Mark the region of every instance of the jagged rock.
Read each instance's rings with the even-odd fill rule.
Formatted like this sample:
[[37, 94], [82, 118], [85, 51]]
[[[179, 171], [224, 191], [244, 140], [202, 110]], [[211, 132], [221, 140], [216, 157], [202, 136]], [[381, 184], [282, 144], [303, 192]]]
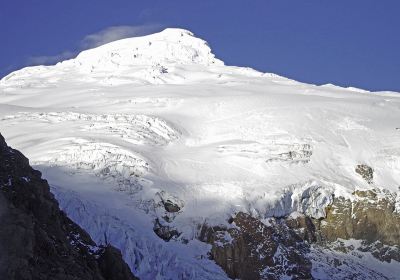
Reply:
[[[0, 264], [0, 279], [16, 280], [45, 279], [61, 279], [65, 280], [92, 279], [100, 280], [117, 279], [136, 279], [131, 272], [125, 271], [124, 278], [110, 278], [102, 267], [118, 264], [126, 268], [126, 264], [118, 254], [110, 255], [107, 250], [102, 253], [86, 232], [73, 222], [60, 210], [57, 202], [51, 193], [47, 181], [41, 178], [41, 173], [31, 168], [28, 159], [19, 152], [8, 147], [3, 137], [0, 135]], [[102, 260], [101, 267], [97, 258], [100, 253], [99, 260]]]
[[362, 176], [362, 177], [368, 184], [372, 184], [373, 182], [373, 170], [370, 166], [363, 164], [359, 164], [361, 165], [357, 165], [355, 169], [355, 172]]
[[164, 206], [166, 211], [172, 213], [174, 213], [180, 211], [181, 208], [176, 204], [169, 200], [165, 200], [167, 201], [163, 201]]
[[369, 243], [364, 241], [361, 247], [357, 249], [363, 252], [369, 252], [376, 258], [382, 261], [384, 261], [389, 263], [393, 260], [400, 262], [400, 246], [396, 245], [394, 246], [390, 246], [386, 245], [379, 241], [373, 242], [374, 243]]
[[303, 215], [298, 215], [294, 218], [290, 216], [285, 219], [284, 219], [287, 225], [296, 232], [301, 239], [306, 241], [310, 243], [312, 243], [316, 242], [321, 239], [313, 221], [313, 219], [307, 216]]
[[338, 239], [353, 239], [364, 240], [370, 243], [377, 241], [383, 242], [383, 244], [400, 246], [400, 214], [396, 210], [396, 194], [379, 190], [373, 189], [364, 191], [358, 190], [354, 192], [354, 199], [352, 200], [341, 197], [336, 197], [332, 203], [326, 207], [326, 217], [321, 219], [315, 219], [309, 218], [303, 215], [299, 215], [295, 219], [288, 217], [287, 222], [288, 226], [296, 230], [300, 228], [305, 235], [302, 237], [311, 242], [318, 241], [334, 241]]
[[130, 280], [137, 279], [133, 277], [128, 265], [123, 261], [122, 256], [120, 251], [114, 247], [107, 245], [101, 253], [98, 259], [99, 266], [102, 273], [105, 279], [112, 280]]
[[154, 213], [157, 218], [156, 219], [153, 230], [158, 236], [168, 242], [171, 238], [179, 236], [178, 232], [168, 226], [163, 225], [163, 222], [172, 223], [175, 218], [180, 214], [182, 209], [184, 205], [183, 201], [177, 197], [170, 194], [164, 191], [159, 191], [161, 192], [157, 192], [154, 198]]
[[184, 204], [183, 201], [176, 197], [169, 194], [164, 191], [162, 191], [160, 192], [157, 193], [156, 203], [158, 199], [160, 205], [162, 205], [166, 212], [167, 211], [169, 213], [175, 213], [179, 212], [182, 208]]
[[323, 238], [329, 241], [333, 241], [339, 238], [346, 239], [350, 238], [364, 240], [371, 242], [380, 241], [385, 244], [390, 245], [400, 245], [400, 214], [395, 211], [395, 194], [387, 193], [383, 193], [378, 190], [369, 190], [365, 191], [357, 191], [354, 193], [355, 197], [354, 201], [340, 197], [334, 200], [333, 204], [327, 208], [327, 214], [326, 218], [315, 222], [316, 226], [322, 234]]
[[[382, 190], [354, 191], [354, 198], [350, 200], [342, 197], [335, 197], [325, 210], [327, 216], [316, 219], [300, 213], [295, 213], [287, 217], [271, 218], [265, 223], [245, 213], [239, 213], [228, 221], [232, 227], [219, 226], [211, 227], [204, 225], [199, 229], [199, 239], [212, 245], [211, 258], [226, 271], [229, 277], [243, 279], [280, 279], [284, 275], [288, 275], [294, 279], [311, 279], [311, 266], [308, 253], [311, 245], [323, 249], [334, 250], [349, 254], [357, 252], [369, 252], [377, 259], [384, 262], [399, 261], [400, 257], [400, 215], [396, 210], [397, 194]], [[347, 247], [341, 240], [349, 239], [361, 240], [361, 245]], [[341, 260], [334, 260], [333, 265], [338, 267], [342, 265]]]
[[164, 225], [162, 224], [161, 223], [159, 219], [156, 219], [154, 225], [153, 229], [157, 236], [164, 240], [165, 241], [169, 242], [172, 238], [177, 237], [181, 234], [175, 229], [169, 226]]
[[296, 234], [283, 223], [278, 220], [273, 225], [267, 226], [259, 220], [245, 213], [239, 212], [232, 220], [232, 227], [228, 228], [203, 226], [200, 231], [199, 239], [212, 245], [211, 256], [227, 273], [229, 277], [243, 279], [280, 279], [285, 276], [297, 279], [311, 279], [311, 262], [305, 257], [308, 247]]
[[[340, 239], [346, 240], [350, 239], [363, 240], [363, 245], [359, 248], [354, 248], [360, 251], [364, 252], [368, 251], [376, 258], [382, 261], [390, 262], [392, 260], [399, 260], [400, 252], [400, 215], [396, 210], [397, 194], [382, 190], [373, 189], [364, 191], [358, 190], [353, 193], [354, 197], [352, 200], [339, 197], [334, 199], [333, 203], [326, 208], [326, 217], [321, 219], [313, 219], [300, 214], [294, 218], [289, 217], [285, 219], [288, 226], [294, 230], [305, 240], [324, 246], [329, 246], [329, 243], [335, 242]], [[340, 247], [335, 247], [335, 250], [340, 250]]]

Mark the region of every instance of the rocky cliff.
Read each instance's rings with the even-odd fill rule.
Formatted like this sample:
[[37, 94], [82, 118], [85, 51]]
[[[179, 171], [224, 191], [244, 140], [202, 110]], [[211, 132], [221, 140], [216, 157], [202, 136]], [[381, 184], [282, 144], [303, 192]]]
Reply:
[[[314, 279], [318, 266], [325, 265], [325, 272], [331, 269], [339, 274], [331, 276], [331, 279], [398, 279], [394, 275], [386, 275], [372, 267], [368, 267], [368, 261], [363, 260], [364, 254], [369, 258], [374, 258], [381, 268], [390, 263], [397, 264], [400, 260], [400, 214], [396, 211], [397, 194], [381, 189], [373, 189], [362, 191], [355, 191], [352, 198], [337, 197], [325, 208], [326, 216], [318, 219], [299, 213], [280, 218], [260, 219], [241, 212], [238, 213], [228, 221], [232, 226], [209, 227], [205, 224], [199, 228], [199, 239], [212, 245], [210, 257], [225, 270], [231, 278], [248, 279], [281, 279], [285, 277], [292, 279]], [[351, 261], [354, 256], [359, 259], [359, 264]], [[327, 279], [323, 276], [316, 279]]]
[[97, 246], [86, 232], [73, 222], [60, 210], [57, 202], [50, 191], [47, 181], [42, 179], [40, 172], [31, 168], [28, 159], [18, 151], [8, 147], [3, 137], [0, 134], [0, 271], [0, 279], [18, 280], [39, 279], [61, 279], [126, 280], [135, 279], [128, 266], [123, 260], [120, 252], [111, 246]]

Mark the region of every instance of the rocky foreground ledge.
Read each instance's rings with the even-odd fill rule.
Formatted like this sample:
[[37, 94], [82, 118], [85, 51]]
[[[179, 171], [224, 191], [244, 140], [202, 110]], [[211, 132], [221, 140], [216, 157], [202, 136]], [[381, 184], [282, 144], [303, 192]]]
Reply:
[[40, 172], [31, 168], [28, 159], [18, 151], [8, 147], [0, 133], [0, 279], [16, 280], [33, 279], [94, 280], [126, 280], [137, 279], [131, 272], [127, 264], [123, 261], [120, 251], [111, 246], [97, 246], [87, 233], [67, 217], [59, 208], [58, 203], [50, 192], [48, 182], [42, 179]]

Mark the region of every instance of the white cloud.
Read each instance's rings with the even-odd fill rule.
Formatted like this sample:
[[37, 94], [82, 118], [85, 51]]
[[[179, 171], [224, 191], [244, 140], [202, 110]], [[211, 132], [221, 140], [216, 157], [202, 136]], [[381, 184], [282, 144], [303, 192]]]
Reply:
[[28, 64], [31, 65], [43, 65], [54, 64], [60, 61], [66, 60], [76, 56], [77, 53], [75, 52], [69, 51], [65, 51], [57, 55], [49, 56], [36, 56], [28, 58]]
[[39, 65], [46, 64], [44, 65], [54, 64], [61, 61], [75, 57], [77, 54], [83, 50], [93, 48], [114, 41], [125, 38], [133, 37], [142, 36], [153, 33], [161, 29], [161, 25], [151, 24], [148, 25], [132, 26], [123, 25], [125, 26], [112, 26], [104, 29], [98, 32], [85, 36], [78, 44], [78, 49], [74, 51], [65, 51], [59, 54], [50, 56], [38, 56], [30, 57], [27, 62], [30, 65]]
[[130, 37], [134, 37], [146, 35], [154, 32], [159, 29], [160, 29], [160, 25], [144, 25], [140, 26], [115, 26], [109, 27], [96, 33], [88, 35], [82, 40], [81, 45], [83, 49], [93, 48], [107, 43], [121, 39]]

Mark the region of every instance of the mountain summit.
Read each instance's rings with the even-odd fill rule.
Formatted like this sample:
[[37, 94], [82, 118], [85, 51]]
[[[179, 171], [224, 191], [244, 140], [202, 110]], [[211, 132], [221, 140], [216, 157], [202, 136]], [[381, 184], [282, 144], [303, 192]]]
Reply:
[[215, 58], [208, 45], [204, 40], [194, 37], [193, 33], [184, 29], [168, 28], [163, 31], [158, 33], [146, 36], [123, 39], [106, 44], [99, 47], [81, 52], [76, 58], [68, 62], [92, 69], [112, 70], [116, 68], [143, 65], [154, 65], [158, 64], [163, 65], [191, 64], [210, 65], [222, 65], [223, 62]]
[[[120, 82], [149, 83], [157, 84], [162, 83], [182, 83], [186, 78], [187, 68], [199, 67], [224, 66], [223, 62], [215, 57], [206, 41], [195, 37], [190, 31], [174, 28], [168, 28], [160, 32], [145, 36], [122, 39], [105, 44], [95, 48], [83, 51], [75, 58], [60, 62], [53, 66], [40, 66], [28, 67], [10, 74], [1, 80], [0, 85], [5, 82], [9, 85], [19, 80], [18, 85], [27, 77], [43, 78], [48, 83], [48, 76], [69, 79], [77, 73], [87, 75], [91, 78], [101, 79], [106, 83], [113, 85]], [[175, 70], [176, 67], [185, 68], [183, 71]]]

